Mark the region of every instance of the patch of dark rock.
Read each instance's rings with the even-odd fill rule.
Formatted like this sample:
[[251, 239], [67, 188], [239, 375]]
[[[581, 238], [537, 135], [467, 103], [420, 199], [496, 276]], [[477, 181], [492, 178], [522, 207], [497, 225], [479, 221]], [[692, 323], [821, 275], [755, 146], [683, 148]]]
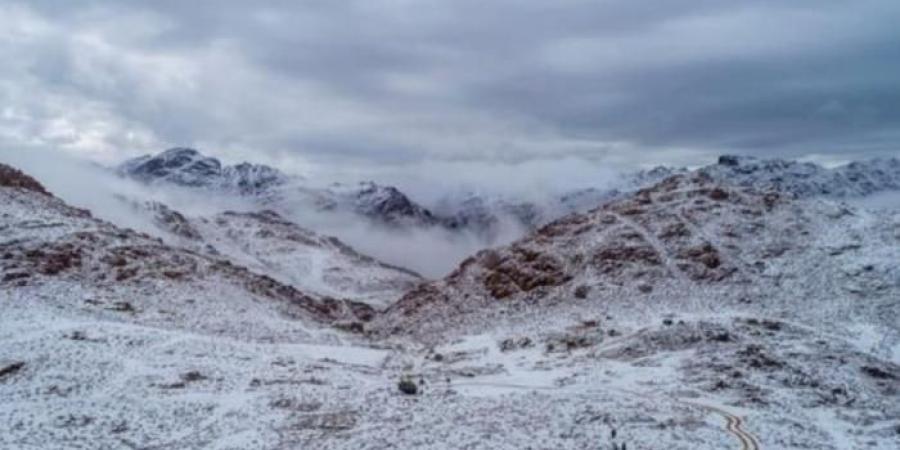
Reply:
[[33, 191], [48, 196], [52, 196], [40, 183], [30, 176], [10, 166], [4, 164], [0, 164], [0, 186], [4, 187], [19, 188]]
[[356, 419], [353, 413], [340, 412], [342, 413], [331, 413], [306, 416], [299, 422], [295, 425], [299, 429], [313, 429], [327, 431], [343, 431], [353, 429], [356, 425]]
[[24, 272], [12, 272], [4, 274], [2, 281], [4, 283], [13, 281], [26, 279], [31, 277], [31, 274]]
[[654, 266], [658, 266], [662, 264], [662, 260], [654, 248], [648, 245], [631, 246], [612, 243], [612, 244], [600, 250], [593, 255], [591, 264], [605, 274], [621, 271], [627, 263], [640, 263]]
[[709, 243], [702, 244], [704, 245], [684, 250], [679, 256], [702, 264], [710, 269], [715, 269], [721, 265], [721, 260], [718, 251]]
[[418, 395], [418, 387], [416, 383], [412, 380], [408, 378], [403, 378], [398, 382], [397, 386], [401, 393], [408, 395]]
[[493, 269], [484, 279], [483, 284], [495, 299], [500, 299], [508, 297], [518, 292], [529, 292], [538, 288], [545, 287], [559, 286], [569, 281], [572, 277], [564, 272], [562, 263], [552, 256], [523, 250], [516, 253], [518, 257], [506, 259]]
[[353, 322], [338, 323], [334, 325], [336, 329], [337, 328], [346, 331], [350, 333], [359, 334], [365, 334], [365, 325], [361, 322], [355, 321]]
[[186, 382], [194, 382], [209, 379], [198, 371], [190, 371], [181, 375], [181, 379]]
[[590, 291], [590, 287], [586, 285], [580, 285], [575, 289], [574, 294], [574, 296], [579, 299], [585, 299], [588, 295]]
[[120, 281], [119, 282], [127, 280], [137, 275], [138, 269], [136, 268], [129, 268], [123, 269], [118, 271], [116, 275], [116, 281]]
[[546, 352], [569, 352], [575, 350], [594, 346], [600, 342], [600, 336], [597, 334], [575, 335], [566, 334], [549, 338], [546, 344]]
[[281, 409], [287, 409], [299, 412], [313, 412], [322, 408], [322, 404], [317, 402], [301, 402], [288, 398], [280, 398], [270, 402], [270, 407]]
[[712, 200], [719, 201], [726, 200], [729, 196], [728, 192], [720, 188], [714, 188], [709, 192], [709, 196]]
[[87, 337], [85, 333], [81, 331], [75, 331], [71, 333], [71, 334], [67, 336], [70, 340], [79, 341], [83, 341], [87, 340]]
[[534, 343], [529, 337], [520, 337], [518, 338], [508, 338], [504, 340], [500, 343], [500, 351], [505, 352], [512, 351], [530, 347], [533, 347]]
[[109, 310], [118, 312], [133, 313], [137, 312], [136, 308], [129, 302], [117, 302], [113, 303], [111, 307], [107, 308]]
[[89, 338], [85, 332], [78, 330], [64, 336], [66, 338], [74, 341], [85, 342], [103, 342], [103, 339]]
[[677, 222], [672, 224], [665, 227], [658, 237], [662, 239], [670, 239], [676, 237], [688, 237], [691, 235], [691, 231], [685, 223], [681, 222]]
[[749, 345], [736, 353], [746, 365], [751, 368], [763, 370], [770, 370], [779, 369], [784, 367], [784, 363], [768, 355], [762, 346], [756, 345]]
[[165, 277], [169, 279], [175, 280], [179, 280], [183, 279], [186, 275], [184, 272], [178, 271], [163, 271], [162, 274]]
[[315, 377], [300, 379], [280, 379], [262, 380], [258, 378], [253, 378], [250, 383], [251, 388], [252, 387], [284, 385], [312, 385], [323, 386], [329, 383], [325, 380]]
[[46, 395], [52, 395], [65, 398], [77, 390], [75, 386], [61, 387], [55, 384], [48, 387], [43, 393]]
[[117, 267], [123, 267], [127, 265], [127, 261], [124, 257], [120, 256], [114, 256], [110, 258], [107, 261], [110, 266]]
[[838, 256], [843, 254], [849, 251], [853, 251], [857, 250], [861, 248], [861, 244], [850, 244], [835, 248], [829, 251], [829, 256]]
[[885, 380], [893, 380], [897, 379], [897, 375], [894, 374], [877, 367], [873, 366], [861, 366], [861, 371], [868, 376], [876, 379]]
[[77, 428], [87, 426], [93, 423], [95, 419], [92, 417], [84, 415], [77, 415], [70, 414], [66, 415], [57, 416], [54, 422], [57, 427], [62, 428]]
[[755, 318], [750, 318], [745, 321], [748, 325], [750, 325], [763, 328], [769, 331], [781, 331], [783, 328], [783, 322], [772, 320], [764, 319], [760, 320]]
[[722, 331], [724, 332], [719, 332], [707, 333], [706, 337], [708, 341], [714, 342], [718, 342], [722, 343], [727, 342], [732, 342], [733, 340], [732, 336], [726, 331]]
[[7, 365], [0, 368], [0, 380], [17, 373], [21, 371], [25, 366], [25, 362], [19, 361]]
[[124, 420], [114, 425], [112, 429], [109, 431], [113, 434], [120, 434], [129, 431], [128, 423]]
[[209, 379], [206, 376], [197, 371], [190, 371], [180, 375], [179, 380], [175, 382], [166, 384], [160, 384], [155, 386], [164, 389], [181, 389], [186, 388], [188, 384], [201, 381]]
[[856, 397], [855, 397], [843, 387], [836, 387], [831, 389], [827, 393], [821, 392], [818, 393], [819, 399], [819, 404], [824, 405], [833, 405], [852, 406], [856, 401]]

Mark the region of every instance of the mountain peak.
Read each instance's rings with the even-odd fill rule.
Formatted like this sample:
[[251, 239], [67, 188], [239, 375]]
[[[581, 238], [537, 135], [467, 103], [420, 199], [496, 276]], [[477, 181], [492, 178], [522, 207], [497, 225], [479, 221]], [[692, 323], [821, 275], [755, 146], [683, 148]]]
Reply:
[[169, 183], [182, 186], [210, 188], [238, 192], [242, 194], [259, 194], [271, 187], [283, 184], [286, 180], [286, 176], [278, 170], [269, 166], [246, 163], [246, 162], [233, 166], [224, 166], [217, 158], [205, 156], [196, 149], [184, 147], [174, 147], [155, 155], [147, 155], [127, 161], [118, 167], [119, 173], [146, 183]]
[[738, 166], [744, 163], [752, 160], [756, 161], [756, 158], [748, 156], [738, 155], [734, 155], [727, 154], [719, 156], [718, 160], [718, 164], [724, 166]]

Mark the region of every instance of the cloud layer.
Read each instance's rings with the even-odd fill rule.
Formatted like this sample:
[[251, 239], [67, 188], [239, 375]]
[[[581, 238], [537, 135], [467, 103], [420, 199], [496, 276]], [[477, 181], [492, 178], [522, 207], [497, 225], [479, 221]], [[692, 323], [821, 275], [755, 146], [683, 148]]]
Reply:
[[897, 152], [900, 127], [900, 4], [894, 0], [700, 1], [551, 1], [394, 0], [277, 2], [148, 0], [131, 2], [30, 0], [0, 4], [0, 147], [33, 152], [53, 147], [106, 163], [176, 145], [191, 145], [225, 159], [262, 161], [300, 172], [396, 173], [404, 168], [515, 165], [574, 159], [596, 165], [701, 164], [722, 151], [838, 160]]

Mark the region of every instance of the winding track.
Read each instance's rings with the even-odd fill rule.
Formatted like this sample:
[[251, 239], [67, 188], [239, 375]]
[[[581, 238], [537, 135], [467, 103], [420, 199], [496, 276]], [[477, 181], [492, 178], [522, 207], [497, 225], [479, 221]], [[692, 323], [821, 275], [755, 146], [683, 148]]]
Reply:
[[[726, 419], [726, 423], [725, 430], [737, 438], [741, 444], [740, 450], [762, 450], [756, 437], [742, 429], [743, 419], [720, 408], [700, 403], [672, 398], [675, 401], [687, 405], [706, 410], [719, 415]], [[495, 383], [487, 382], [467, 381], [463, 382], [453, 383], [452, 386], [477, 386], [498, 387], [514, 389], [546, 391], [563, 391], [564, 389], [558, 387], [546, 386], [535, 386], [507, 383]], [[636, 393], [622, 389], [623, 392], [642, 397], [649, 398], [651, 397], [645, 394]], [[583, 393], [574, 392], [577, 395], [589, 394], [589, 392]]]
[[759, 443], [755, 437], [741, 428], [743, 421], [741, 418], [719, 408], [712, 406], [698, 403], [679, 400], [682, 403], [704, 409], [720, 415], [726, 419], [726, 430], [737, 438], [741, 443], [741, 450], [760, 450]]

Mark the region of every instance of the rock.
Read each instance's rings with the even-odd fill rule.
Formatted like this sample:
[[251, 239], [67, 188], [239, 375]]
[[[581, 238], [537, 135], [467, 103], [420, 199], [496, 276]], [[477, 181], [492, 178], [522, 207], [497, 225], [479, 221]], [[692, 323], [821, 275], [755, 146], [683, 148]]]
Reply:
[[398, 384], [398, 388], [403, 394], [410, 395], [418, 395], [418, 387], [416, 383], [410, 379], [404, 377]]
[[40, 183], [33, 178], [14, 168], [4, 164], [0, 163], [0, 187], [6, 187], [26, 189], [40, 193], [44, 195], [52, 196]]
[[26, 366], [25, 362], [18, 361], [7, 365], [0, 368], [0, 379], [3, 379], [16, 373], [22, 370]]

